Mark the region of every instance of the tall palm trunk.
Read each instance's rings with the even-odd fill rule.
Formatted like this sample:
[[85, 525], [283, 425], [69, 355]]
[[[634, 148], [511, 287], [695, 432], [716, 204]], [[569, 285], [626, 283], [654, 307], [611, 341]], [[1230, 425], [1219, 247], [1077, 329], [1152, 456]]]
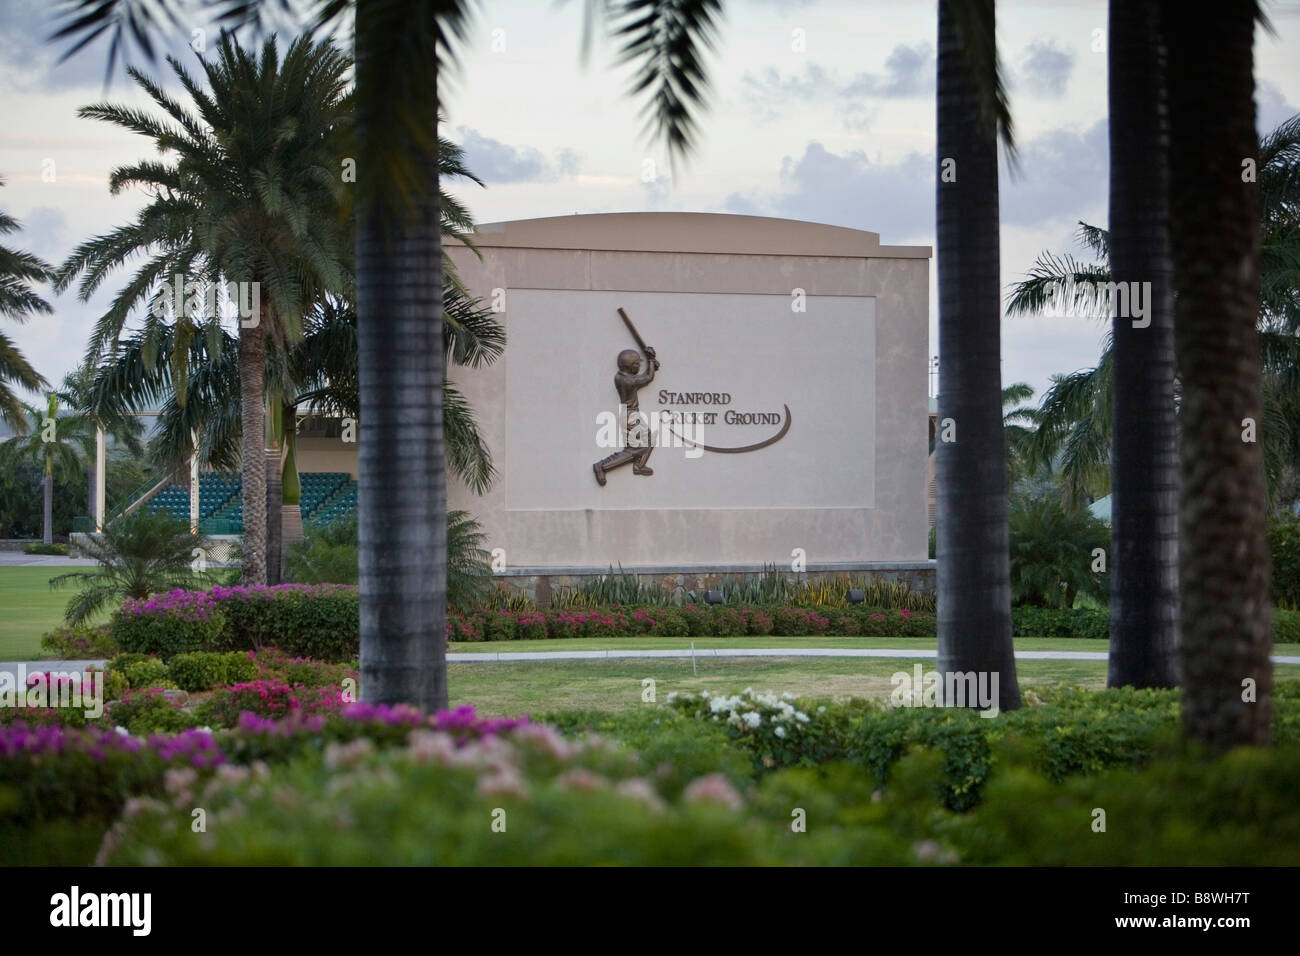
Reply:
[[1173, 395], [1174, 367], [1172, 276], [1168, 229], [1167, 122], [1164, 83], [1164, 52], [1157, 0], [1111, 0], [1109, 13], [1110, 263], [1112, 281], [1129, 288], [1129, 313], [1140, 300], [1147, 311], [1134, 327], [1135, 317], [1116, 314], [1113, 326], [1113, 396], [1112, 521], [1109, 686], [1169, 687], [1178, 685], [1180, 668], [1177, 633], [1178, 487], [1177, 435]]
[[[407, 703], [428, 710], [447, 706], [445, 647], [446, 579], [447, 570], [442, 398], [444, 363], [442, 340], [442, 277], [436, 154], [418, 160], [424, 168], [419, 195], [412, 196], [408, 216], [377, 202], [363, 191], [358, 206], [357, 267], [357, 327], [361, 408], [359, 444], [359, 575], [361, 595], [361, 695], [364, 700], [381, 704]], [[380, 16], [374, 4], [358, 0], [356, 18], [356, 84], [360, 92], [392, 66], [370, 53], [380, 31], [371, 18]], [[358, 110], [358, 156], [372, 155], [371, 142], [393, 134], [365, 110]], [[418, 91], [428, 99], [427, 122], [436, 124], [436, 88]]]
[[242, 580], [246, 586], [266, 585], [266, 565], [266, 456], [264, 426], [264, 385], [266, 354], [264, 320], [254, 325], [240, 328], [237, 349], [241, 389], [241, 450], [243, 533], [242, 545], [243, 553]]
[[43, 540], [45, 544], [53, 544], [53, 486], [54, 480], [51, 468], [47, 465], [46, 472], [44, 476], [43, 486]]
[[937, 215], [940, 360], [939, 433], [936, 453], [939, 673], [974, 671], [998, 675], [999, 707], [1006, 711], [1020, 706], [1011, 631], [1005, 440], [1001, 392], [998, 173], [995, 119], [982, 114], [971, 78], [972, 67], [958, 40], [949, 0], [939, 0], [939, 24], [937, 144], [940, 163], [955, 160], [956, 182], [937, 177]]
[[1180, 578], [1184, 670], [1183, 723], [1186, 736], [1217, 749], [1270, 741], [1272, 680], [1269, 590], [1269, 554], [1265, 541], [1266, 511], [1261, 446], [1245, 419], [1262, 428], [1259, 351], [1257, 330], [1261, 217], [1257, 183], [1245, 181], [1245, 161], [1258, 156], [1252, 76], [1255, 3], [1227, 2], [1197, 9], [1195, 16], [1170, 3], [1164, 8], [1169, 50], [1171, 232], [1177, 294], [1175, 344], [1181, 387], [1181, 515]]

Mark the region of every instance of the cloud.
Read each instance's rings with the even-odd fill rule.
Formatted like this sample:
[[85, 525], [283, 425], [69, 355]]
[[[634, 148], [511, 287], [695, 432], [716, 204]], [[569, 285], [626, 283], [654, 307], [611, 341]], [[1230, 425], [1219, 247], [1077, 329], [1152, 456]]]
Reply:
[[[778, 174], [779, 188], [770, 192], [759, 190], [728, 195], [722, 204], [727, 211], [740, 214], [769, 215], [845, 226], [879, 233], [886, 244], [933, 243], [935, 219], [935, 173], [933, 156], [912, 152], [893, 164], [874, 162], [860, 149], [840, 154], [827, 149], [820, 141], [807, 143], [801, 156], [784, 158]], [[1020, 144], [1020, 171], [1014, 179], [1004, 166], [999, 184], [1001, 222], [1007, 227], [1058, 226], [1068, 235], [1079, 218], [1105, 219], [1108, 184], [1108, 144], [1106, 123], [1101, 121], [1083, 132], [1069, 129], [1053, 130]]]
[[886, 60], [884, 74], [861, 73], [855, 76], [842, 91], [842, 96], [872, 96], [888, 98], [900, 98], [926, 96], [934, 92], [935, 87], [936, 63], [933, 49], [930, 44], [922, 42], [912, 46], [898, 44]]
[[576, 174], [580, 167], [580, 159], [577, 153], [570, 149], [559, 150], [553, 163], [547, 160], [539, 150], [531, 147], [516, 147], [485, 136], [468, 126], [458, 126], [457, 130], [465, 156], [465, 166], [486, 183], [548, 182]]
[[60, 262], [68, 251], [68, 225], [67, 218], [61, 210], [48, 206], [39, 206], [31, 209], [20, 221], [21, 231], [16, 234], [21, 240], [12, 244], [52, 263]]
[[1259, 81], [1256, 92], [1257, 129], [1261, 135], [1265, 135], [1283, 122], [1292, 118], [1296, 113], [1300, 112], [1300, 108], [1287, 102], [1285, 95], [1277, 86], [1267, 81]]
[[934, 172], [932, 160], [916, 152], [895, 164], [873, 163], [862, 150], [836, 155], [819, 142], [812, 141], [799, 158], [785, 157], [778, 177], [783, 189], [771, 195], [732, 193], [723, 203], [728, 212], [763, 215], [826, 223], [877, 232], [887, 244], [905, 242], [932, 235], [934, 224]]
[[861, 72], [846, 78], [815, 63], [806, 63], [801, 72], [785, 77], [775, 67], [767, 67], [758, 73], [746, 72], [742, 78], [744, 99], [757, 116], [768, 121], [780, 118], [781, 108], [792, 105], [823, 103], [831, 105], [849, 129], [864, 129], [876, 112], [867, 101], [875, 99], [892, 99], [922, 97], [933, 95], [935, 76], [934, 50], [927, 42], [911, 46], [898, 44], [886, 60], [882, 73]]
[[1100, 206], [1104, 213], [1108, 197], [1109, 151], [1107, 121], [1101, 120], [1082, 133], [1071, 129], [1052, 130], [1019, 145], [1020, 160], [1018, 174], [1010, 175], [1005, 163], [1001, 166], [1000, 187], [1000, 214], [1003, 222], [1012, 225], [1039, 225], [1060, 217], [1080, 218]]
[[1074, 55], [1072, 51], [1058, 49], [1052, 40], [1030, 42], [1020, 60], [1015, 85], [1029, 96], [1041, 98], [1058, 98], [1064, 96], [1074, 64]]
[[[212, 54], [220, 29], [203, 14], [202, 19], [191, 9], [173, 26], [160, 25], [150, 32], [155, 58], [153, 63], [126, 30], [118, 58], [111, 75], [107, 71], [112, 27], [62, 63], [59, 59], [75, 45], [76, 40], [49, 40], [54, 32], [69, 21], [50, 0], [6, 0], [0, 6], [0, 75], [5, 86], [22, 93], [46, 93], [81, 88], [103, 93], [107, 76], [109, 94], [118, 96], [132, 85], [124, 66], [134, 65], [169, 89], [180, 87], [164, 57], [174, 55], [191, 74], [202, 75], [199, 55], [191, 46], [199, 30], [206, 56]], [[279, 30], [281, 51], [291, 42], [293, 31]]]

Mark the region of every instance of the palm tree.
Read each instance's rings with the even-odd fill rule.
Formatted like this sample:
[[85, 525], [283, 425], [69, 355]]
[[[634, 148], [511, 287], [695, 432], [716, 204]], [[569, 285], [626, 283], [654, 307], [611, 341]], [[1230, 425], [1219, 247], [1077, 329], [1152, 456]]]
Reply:
[[[240, 397], [236, 338], [221, 329], [215, 340], [207, 335], [189, 338], [185, 374], [179, 375], [173, 362], [148, 362], [148, 355], [174, 354], [177, 330], [171, 325], [157, 325], [131, 334], [99, 365], [89, 386], [88, 407], [98, 413], [120, 416], [149, 407], [160, 410], [150, 452], [157, 465], [167, 470], [178, 468], [195, 453], [193, 435], [199, 435], [198, 455], [202, 464], [217, 471], [236, 467], [240, 455]], [[295, 435], [289, 424], [303, 411], [350, 417], [359, 415], [355, 308], [344, 299], [332, 299], [317, 305], [305, 318], [302, 337], [289, 348], [287, 356], [274, 350], [268, 365], [268, 378], [288, 383], [281, 414], [286, 458], [283, 480], [285, 489], [297, 484]], [[449, 285], [444, 294], [444, 346], [449, 362], [473, 368], [496, 360], [504, 349], [504, 328], [490, 309], [465, 299]], [[497, 475], [490, 450], [480, 433], [471, 407], [453, 384], [443, 382], [447, 461], [453, 473], [481, 494]]]
[[1265, 488], [1260, 444], [1244, 431], [1262, 419], [1258, 322], [1260, 297], [1261, 205], [1259, 188], [1247, 168], [1260, 146], [1255, 129], [1253, 43], [1257, 9], [1254, 3], [1226, 3], [1198, 10], [1196, 17], [1170, 16], [1165, 23], [1168, 39], [1170, 213], [1176, 299], [1175, 345], [1180, 382], [1180, 468], [1182, 497], [1180, 517], [1180, 594], [1185, 680], [1182, 711], [1185, 736], [1216, 749], [1269, 742], [1271, 729], [1271, 619]]
[[1025, 382], [1010, 384], [1002, 389], [1003, 426], [1006, 440], [1008, 489], [1013, 488], [1017, 480], [1025, 476], [1033, 470], [1033, 461], [1027, 450], [1034, 435], [1038, 417], [1036, 408], [1023, 404], [1034, 396], [1034, 389]]
[[1167, 128], [1165, 110], [1163, 34], [1156, 0], [1111, 0], [1109, 8], [1110, 264], [1115, 283], [1130, 289], [1130, 300], [1143, 288], [1146, 314], [1139, 320], [1116, 309], [1113, 321], [1113, 430], [1109, 686], [1172, 687], [1180, 683], [1177, 616], [1178, 495], [1177, 442], [1175, 413], [1172, 278], [1168, 228]]
[[1054, 495], [1017, 494], [1012, 497], [1010, 508], [1010, 560], [1013, 597], [1017, 603], [1035, 606], [1073, 608], [1078, 594], [1104, 598], [1105, 578], [1092, 571], [1094, 550], [1107, 544], [1108, 530], [1084, 508], [1069, 509]]
[[[441, 309], [443, 282], [436, 127], [439, 72], [450, 66], [453, 46], [467, 34], [466, 0], [335, 0], [316, 6], [318, 30], [335, 31], [351, 17], [356, 53], [355, 156], [358, 160], [356, 238], [358, 336], [361, 404], [360, 481], [361, 694], [368, 701], [439, 707], [447, 702], [444, 628], [447, 578], [442, 390]], [[701, 52], [712, 44], [721, 7], [719, 0], [596, 0], [588, 13], [609, 12], [611, 32], [622, 40], [621, 59], [638, 64], [631, 92], [645, 96], [650, 127], [665, 140], [673, 160], [688, 153], [707, 86]], [[114, 32], [109, 66], [128, 30], [137, 39], [159, 34], [178, 4], [165, 0], [124, 13], [128, 0], [76, 0], [55, 37], [76, 39], [68, 56], [108, 29]], [[222, 1], [223, 18], [236, 27], [267, 13], [268, 0]]]
[[127, 598], [143, 599], [153, 594], [180, 588], [192, 588], [202, 577], [194, 570], [195, 556], [209, 545], [205, 536], [191, 534], [188, 523], [165, 512], [143, 508], [105, 527], [101, 535], [89, 536], [82, 546], [87, 555], [99, 562], [99, 567], [71, 572], [50, 579], [50, 588], [60, 588], [77, 582], [82, 588], [65, 608], [65, 621], [73, 626], [83, 623], [108, 605], [119, 603]]
[[[1170, 686], [1177, 682], [1180, 663], [1173, 632], [1177, 612], [1176, 571], [1176, 472], [1169, 474], [1174, 459], [1171, 436], [1158, 464], [1148, 460], [1159, 443], [1151, 421], [1161, 413], [1172, 418], [1177, 390], [1172, 363], [1161, 372], [1161, 360], [1151, 355], [1129, 372], [1150, 388], [1154, 377], [1168, 378], [1167, 402], [1141, 396], [1127, 426], [1120, 426], [1121, 412], [1111, 413], [1113, 371], [1121, 354], [1108, 343], [1097, 367], [1057, 377], [1040, 410], [1040, 427], [1029, 443], [1035, 458], [1060, 461], [1068, 505], [1105, 492], [1103, 473], [1114, 438], [1116, 475], [1124, 456], [1119, 447], [1145, 431], [1148, 440], [1128, 452], [1133, 481], [1147, 483], [1125, 503], [1117, 490], [1113, 509], [1111, 667], [1111, 685]], [[1300, 262], [1300, 115], [1296, 115], [1260, 138], [1256, 156], [1263, 217], [1260, 263], [1262, 282], [1258, 320], [1264, 377], [1260, 440], [1270, 501], [1300, 460], [1300, 339], [1300, 285], [1295, 278]], [[1080, 240], [1103, 261], [1082, 265], [1070, 257], [1041, 253], [1026, 279], [1014, 287], [1008, 311], [1015, 313], [1041, 312], [1049, 302], [1074, 292], [1077, 306], [1096, 306], [1085, 290], [1111, 281], [1114, 258], [1110, 232], [1081, 222]], [[1128, 106], [1112, 107], [1112, 133], [1117, 120], [1135, 125], [1112, 148], [1112, 160], [1125, 155], [1151, 183], [1137, 187], [1141, 201], [1120, 201], [1118, 185], [1112, 189], [1112, 224], [1134, 229], [1135, 212], [1160, 205], [1158, 185], [1167, 175], [1153, 168], [1145, 145], [1128, 157], [1130, 145], [1149, 133], [1156, 106], [1148, 102], [1144, 114], [1130, 115], [1138, 94], [1121, 97]], [[1160, 292], [1162, 269], [1152, 264], [1130, 274], [1152, 281], [1151, 327], [1139, 330], [1124, 322], [1114, 333], [1128, 335], [1134, 349], [1153, 348], [1172, 335]], [[1147, 255], [1160, 248], [1158, 234], [1144, 237], [1129, 254]], [[1126, 7], [1112, 25], [1131, 30], [1148, 28], [1132, 22], [1134, 7]], [[1129, 37], [1129, 61], [1145, 56]], [[1144, 511], [1134, 505], [1153, 498]], [[1148, 76], [1146, 82], [1163, 83], [1163, 78]]]
[[[49, 314], [52, 306], [32, 289], [31, 284], [47, 282], [53, 273], [51, 267], [37, 256], [0, 244], [0, 314], [21, 323], [36, 313]], [[21, 430], [27, 423], [22, 404], [10, 387], [13, 383], [29, 391], [35, 391], [49, 384], [35, 370], [6, 334], [0, 330], [0, 417], [15, 430]], [[0, 236], [19, 231], [20, 225], [17, 220], [0, 210]], [[5, 181], [0, 177], [0, 187]]]
[[[238, 340], [242, 426], [240, 464], [243, 474], [245, 583], [266, 582], [266, 440], [264, 419], [264, 380], [267, 343], [289, 343], [299, 336], [302, 317], [322, 293], [343, 288], [346, 278], [341, 233], [332, 226], [331, 211], [338, 208], [340, 140], [351, 105], [344, 85], [348, 59], [331, 44], [296, 40], [280, 60], [273, 35], [264, 42], [260, 57], [239, 48], [228, 34], [222, 34], [215, 59], [202, 61], [208, 92], [172, 57], [167, 61], [197, 110], [197, 116], [135, 68], [128, 73], [169, 119], [108, 103], [82, 108], [78, 113], [149, 137], [173, 162], [147, 161], [113, 171], [109, 186], [114, 193], [134, 184], [149, 190], [152, 198], [131, 223], [80, 245], [58, 271], [56, 287], [62, 289], [84, 273], [78, 292], [84, 301], [130, 255], [144, 252], [148, 257], [97, 324], [88, 359], [92, 362], [116, 343], [133, 308], [147, 304], [154, 320], [160, 311], [159, 284], [176, 276], [217, 286], [230, 279], [244, 283], [257, 314], [241, 317]], [[175, 315], [180, 345], [219, 326], [219, 317]]]
[[[1260, 342], [1264, 371], [1264, 421], [1260, 436], [1270, 500], [1275, 500], [1300, 463], [1300, 342], [1300, 221], [1300, 113], [1259, 138], [1258, 177], [1264, 219], [1261, 251]], [[1113, 431], [1112, 384], [1113, 351], [1109, 332], [1098, 365], [1054, 378], [1039, 410], [1040, 424], [1028, 447], [1037, 460], [1059, 466], [1067, 504], [1072, 505], [1110, 492], [1110, 452]], [[1023, 280], [1014, 285], [1008, 297], [1008, 314], [1033, 315], [1049, 313], [1051, 305], [1066, 302], [1078, 314], [1106, 318], [1092, 289], [1110, 282], [1110, 233], [1106, 230], [1080, 221], [1079, 241], [1097, 257], [1096, 262], [1081, 262], [1067, 254], [1040, 253]]]
[[21, 430], [0, 447], [0, 459], [7, 468], [22, 460], [38, 462], [42, 468], [44, 497], [43, 539], [46, 544], [53, 544], [53, 500], [54, 482], [77, 472], [94, 453], [94, 422], [88, 416], [78, 413], [60, 415], [60, 398], [51, 392], [44, 409], [22, 404], [26, 417]]
[[1000, 128], [1009, 140], [1009, 122], [999, 102], [982, 97], [975, 74], [998, 75], [993, 0], [973, 0], [967, 3], [939, 0], [937, 152], [941, 165], [937, 181], [937, 234], [941, 379], [938, 415], [941, 435], [948, 424], [955, 428], [955, 441], [940, 441], [936, 452], [939, 672], [976, 672], [999, 674], [999, 709], [1010, 710], [1020, 706], [1011, 631], [1006, 453], [1001, 390], [998, 176], [997, 140]]
[[[97, 414], [92, 400], [93, 380], [92, 370], [83, 365], [65, 375], [60, 387], [55, 393], [62, 403], [77, 411], [88, 415], [95, 430], [102, 430], [112, 437], [117, 444], [134, 456], [139, 456], [144, 452], [140, 439], [145, 429], [139, 419], [121, 409], [106, 410], [105, 415]], [[88, 514], [94, 515], [96, 507], [96, 470], [97, 454], [87, 462]]]

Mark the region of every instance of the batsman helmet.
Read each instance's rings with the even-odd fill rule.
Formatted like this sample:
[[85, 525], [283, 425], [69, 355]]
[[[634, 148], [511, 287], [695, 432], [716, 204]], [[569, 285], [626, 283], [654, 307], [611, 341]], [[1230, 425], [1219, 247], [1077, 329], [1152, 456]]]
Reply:
[[617, 359], [617, 363], [620, 370], [626, 372], [634, 372], [639, 368], [641, 359], [640, 355], [637, 351], [628, 349], [620, 352]]

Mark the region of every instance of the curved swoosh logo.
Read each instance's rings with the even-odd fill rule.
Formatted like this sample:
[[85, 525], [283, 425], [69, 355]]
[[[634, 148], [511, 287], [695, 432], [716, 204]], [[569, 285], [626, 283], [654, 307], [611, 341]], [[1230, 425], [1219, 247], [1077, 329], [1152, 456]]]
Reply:
[[785, 419], [784, 423], [776, 434], [758, 443], [739, 447], [720, 447], [699, 443], [685, 437], [670, 429], [670, 433], [685, 443], [694, 447], [698, 447], [710, 452], [734, 454], [754, 451], [770, 445], [781, 439], [790, 430], [792, 418], [788, 405], [784, 405]]

